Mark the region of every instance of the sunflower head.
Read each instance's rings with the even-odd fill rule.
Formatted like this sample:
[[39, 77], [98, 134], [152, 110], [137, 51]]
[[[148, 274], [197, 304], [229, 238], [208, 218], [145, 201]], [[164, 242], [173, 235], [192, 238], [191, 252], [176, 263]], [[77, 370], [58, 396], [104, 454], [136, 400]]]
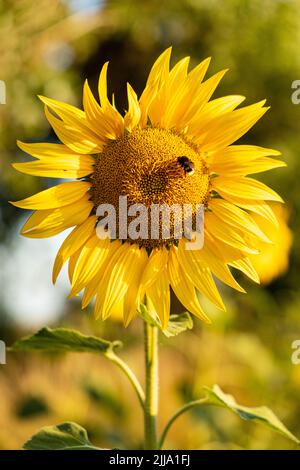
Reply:
[[[276, 158], [280, 152], [266, 148], [250, 145], [232, 145], [266, 112], [265, 101], [239, 108], [244, 96], [232, 95], [210, 100], [218, 84], [226, 71], [222, 71], [204, 80], [209, 63], [208, 58], [189, 71], [189, 58], [184, 58], [169, 68], [171, 49], [167, 49], [157, 60], [151, 70], [144, 90], [139, 98], [129, 84], [127, 88], [128, 111], [122, 116], [107, 95], [107, 62], [102, 68], [98, 84], [99, 102], [93, 95], [86, 80], [83, 90], [83, 110], [45, 97], [40, 97], [45, 106], [45, 114], [61, 143], [19, 144], [20, 148], [35, 157], [34, 161], [12, 165], [19, 171], [32, 175], [78, 180], [64, 183], [12, 204], [22, 208], [35, 210], [22, 229], [22, 235], [35, 238], [52, 236], [70, 227], [74, 227], [59, 249], [53, 268], [53, 280], [55, 281], [64, 263], [68, 261], [72, 296], [82, 292], [82, 304], [84, 308], [94, 299], [95, 316], [104, 319], [112, 315], [122, 315], [126, 326], [137, 313], [141, 304], [145, 303], [156, 311], [163, 329], [167, 325], [170, 313], [170, 289], [186, 309], [204, 321], [210, 322], [201, 305], [201, 296], [205, 294], [217, 307], [225, 308], [215, 283], [215, 277], [237, 290], [244, 291], [232, 276], [231, 268], [238, 269], [255, 281], [259, 280], [251, 260], [259, 251], [260, 242], [270, 242], [261, 225], [255, 221], [258, 214], [269, 228], [278, 223], [268, 201], [282, 201], [275, 192], [249, 175], [285, 165]], [[152, 237], [153, 221], [148, 224], [145, 237], [120, 236], [120, 230], [116, 230], [116, 239], [99, 238], [97, 234], [98, 215], [97, 208], [108, 204], [115, 209], [117, 229], [120, 229], [120, 220], [134, 221], [130, 209], [124, 213], [119, 205], [120, 197], [125, 197], [128, 207], [141, 205], [149, 212], [153, 205], [172, 207], [190, 206], [194, 221], [198, 205], [204, 206], [204, 245], [201, 249], [187, 250], [183, 231], [180, 237], [175, 237], [175, 216], [170, 215], [170, 237], [164, 237], [164, 220], [160, 218], [158, 237]]]

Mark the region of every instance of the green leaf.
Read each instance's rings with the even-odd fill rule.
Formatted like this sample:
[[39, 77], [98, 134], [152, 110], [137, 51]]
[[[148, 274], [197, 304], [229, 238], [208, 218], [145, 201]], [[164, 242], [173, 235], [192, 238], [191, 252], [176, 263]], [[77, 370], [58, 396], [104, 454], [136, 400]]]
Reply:
[[239, 416], [241, 418], [245, 420], [250, 420], [256, 422], [260, 422], [294, 442], [300, 445], [300, 442], [285, 426], [269, 408], [264, 406], [258, 407], [248, 407], [240, 405], [235, 401], [234, 397], [223, 392], [218, 385], [214, 385], [213, 388], [204, 387], [207, 395], [208, 404], [220, 406], [228, 409]]
[[154, 312], [150, 312], [148, 308], [145, 304], [140, 304], [138, 312], [140, 316], [141, 316], [143, 320], [152, 326], [155, 326], [160, 328], [161, 330], [161, 324], [159, 319], [157, 315], [156, 316], [156, 312], [154, 316]]
[[173, 315], [171, 315], [170, 318], [168, 325], [166, 329], [162, 330], [165, 335], [165, 336], [169, 337], [176, 336], [181, 333], [189, 329], [189, 330], [193, 328], [193, 321], [189, 313], [187, 312], [182, 312], [184, 313]]
[[149, 324], [156, 327], [160, 328], [165, 336], [169, 338], [170, 337], [176, 336], [181, 333], [188, 329], [192, 329], [193, 325], [193, 320], [188, 312], [184, 312], [180, 314], [175, 314], [170, 316], [169, 322], [167, 328], [162, 330], [160, 320], [157, 315], [154, 311], [149, 309], [146, 304], [141, 304], [139, 309], [139, 313], [143, 320]]
[[68, 422], [54, 426], [43, 427], [38, 433], [34, 435], [24, 444], [23, 448], [26, 450], [103, 450], [92, 445], [88, 437], [87, 431], [76, 423]]
[[41, 351], [64, 352], [93, 352], [105, 354], [111, 351], [121, 345], [121, 343], [117, 341], [111, 342], [92, 336], [86, 336], [75, 330], [63, 328], [58, 328], [52, 329], [48, 328], [44, 328], [33, 335], [25, 337], [17, 341], [10, 349], [10, 351]]

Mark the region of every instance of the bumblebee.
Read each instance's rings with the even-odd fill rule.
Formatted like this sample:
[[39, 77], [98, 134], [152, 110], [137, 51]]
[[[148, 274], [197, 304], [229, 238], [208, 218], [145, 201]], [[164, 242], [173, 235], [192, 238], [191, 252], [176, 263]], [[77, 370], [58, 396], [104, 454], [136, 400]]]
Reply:
[[179, 165], [184, 171], [186, 176], [188, 175], [190, 176], [194, 174], [195, 170], [195, 166], [193, 162], [187, 157], [186, 156], [182, 156], [177, 158], [177, 162]]

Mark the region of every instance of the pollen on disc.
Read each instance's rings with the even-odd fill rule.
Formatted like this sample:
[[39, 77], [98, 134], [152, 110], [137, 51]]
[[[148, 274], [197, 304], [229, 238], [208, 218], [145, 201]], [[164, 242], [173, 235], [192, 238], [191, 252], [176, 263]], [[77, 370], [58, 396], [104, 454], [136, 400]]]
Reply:
[[[111, 204], [115, 207], [118, 220], [119, 196], [127, 196], [127, 205], [142, 204], [150, 209], [153, 204], [178, 205], [190, 204], [194, 212], [196, 205], [207, 203], [210, 186], [209, 172], [204, 160], [200, 155], [197, 147], [180, 135], [171, 131], [155, 128], [137, 129], [121, 138], [107, 143], [102, 152], [97, 158], [93, 177], [92, 198], [95, 208], [102, 204]], [[194, 171], [192, 175], [187, 176], [186, 172], [178, 162], [178, 157], [185, 155], [194, 164]], [[152, 247], [159, 246], [167, 242], [161, 238], [154, 240], [135, 240], [139, 245]], [[149, 239], [150, 237], [151, 227], [149, 227]], [[130, 223], [130, 216], [127, 223]]]

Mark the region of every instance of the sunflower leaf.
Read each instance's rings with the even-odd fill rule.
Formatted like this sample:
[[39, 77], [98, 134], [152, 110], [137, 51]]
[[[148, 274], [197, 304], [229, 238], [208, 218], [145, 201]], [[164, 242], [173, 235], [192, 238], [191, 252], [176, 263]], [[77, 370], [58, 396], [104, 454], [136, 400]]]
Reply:
[[53, 329], [47, 327], [30, 336], [25, 337], [15, 342], [9, 350], [14, 352], [19, 351], [71, 352], [92, 352], [106, 354], [110, 352], [122, 344], [118, 341], [112, 342], [98, 338], [94, 336], [86, 336], [75, 330], [64, 328], [57, 328]]
[[240, 405], [236, 402], [233, 396], [224, 393], [218, 385], [214, 385], [213, 388], [205, 387], [206, 397], [208, 399], [207, 404], [214, 405], [226, 408], [245, 420], [259, 422], [284, 436], [299, 445], [300, 441], [293, 435], [277, 417], [272, 410], [265, 406], [257, 407], [248, 407]]
[[165, 329], [162, 329], [160, 320], [153, 309], [149, 309], [147, 305], [141, 304], [139, 308], [139, 313], [143, 320], [152, 326], [155, 326], [161, 329], [162, 333], [167, 337], [171, 337], [176, 336], [181, 333], [188, 329], [192, 329], [193, 325], [193, 320], [188, 312], [184, 312], [180, 314], [175, 314], [171, 315], [169, 320], [168, 325]]
[[162, 330], [165, 336], [168, 337], [176, 336], [181, 333], [189, 329], [189, 330], [193, 328], [193, 321], [189, 313], [187, 312], [182, 312], [184, 313], [171, 315], [170, 318], [168, 325], [166, 329]]
[[23, 449], [28, 450], [103, 450], [92, 445], [92, 444], [89, 440], [88, 435], [86, 430], [77, 424], [72, 422], [67, 422], [54, 426], [48, 426], [43, 428], [34, 435], [23, 445]]
[[153, 313], [149, 311], [148, 307], [144, 304], [140, 304], [138, 312], [139, 314], [145, 322], [152, 326], [155, 326], [160, 328], [161, 330], [161, 325], [158, 317], [153, 315]]

